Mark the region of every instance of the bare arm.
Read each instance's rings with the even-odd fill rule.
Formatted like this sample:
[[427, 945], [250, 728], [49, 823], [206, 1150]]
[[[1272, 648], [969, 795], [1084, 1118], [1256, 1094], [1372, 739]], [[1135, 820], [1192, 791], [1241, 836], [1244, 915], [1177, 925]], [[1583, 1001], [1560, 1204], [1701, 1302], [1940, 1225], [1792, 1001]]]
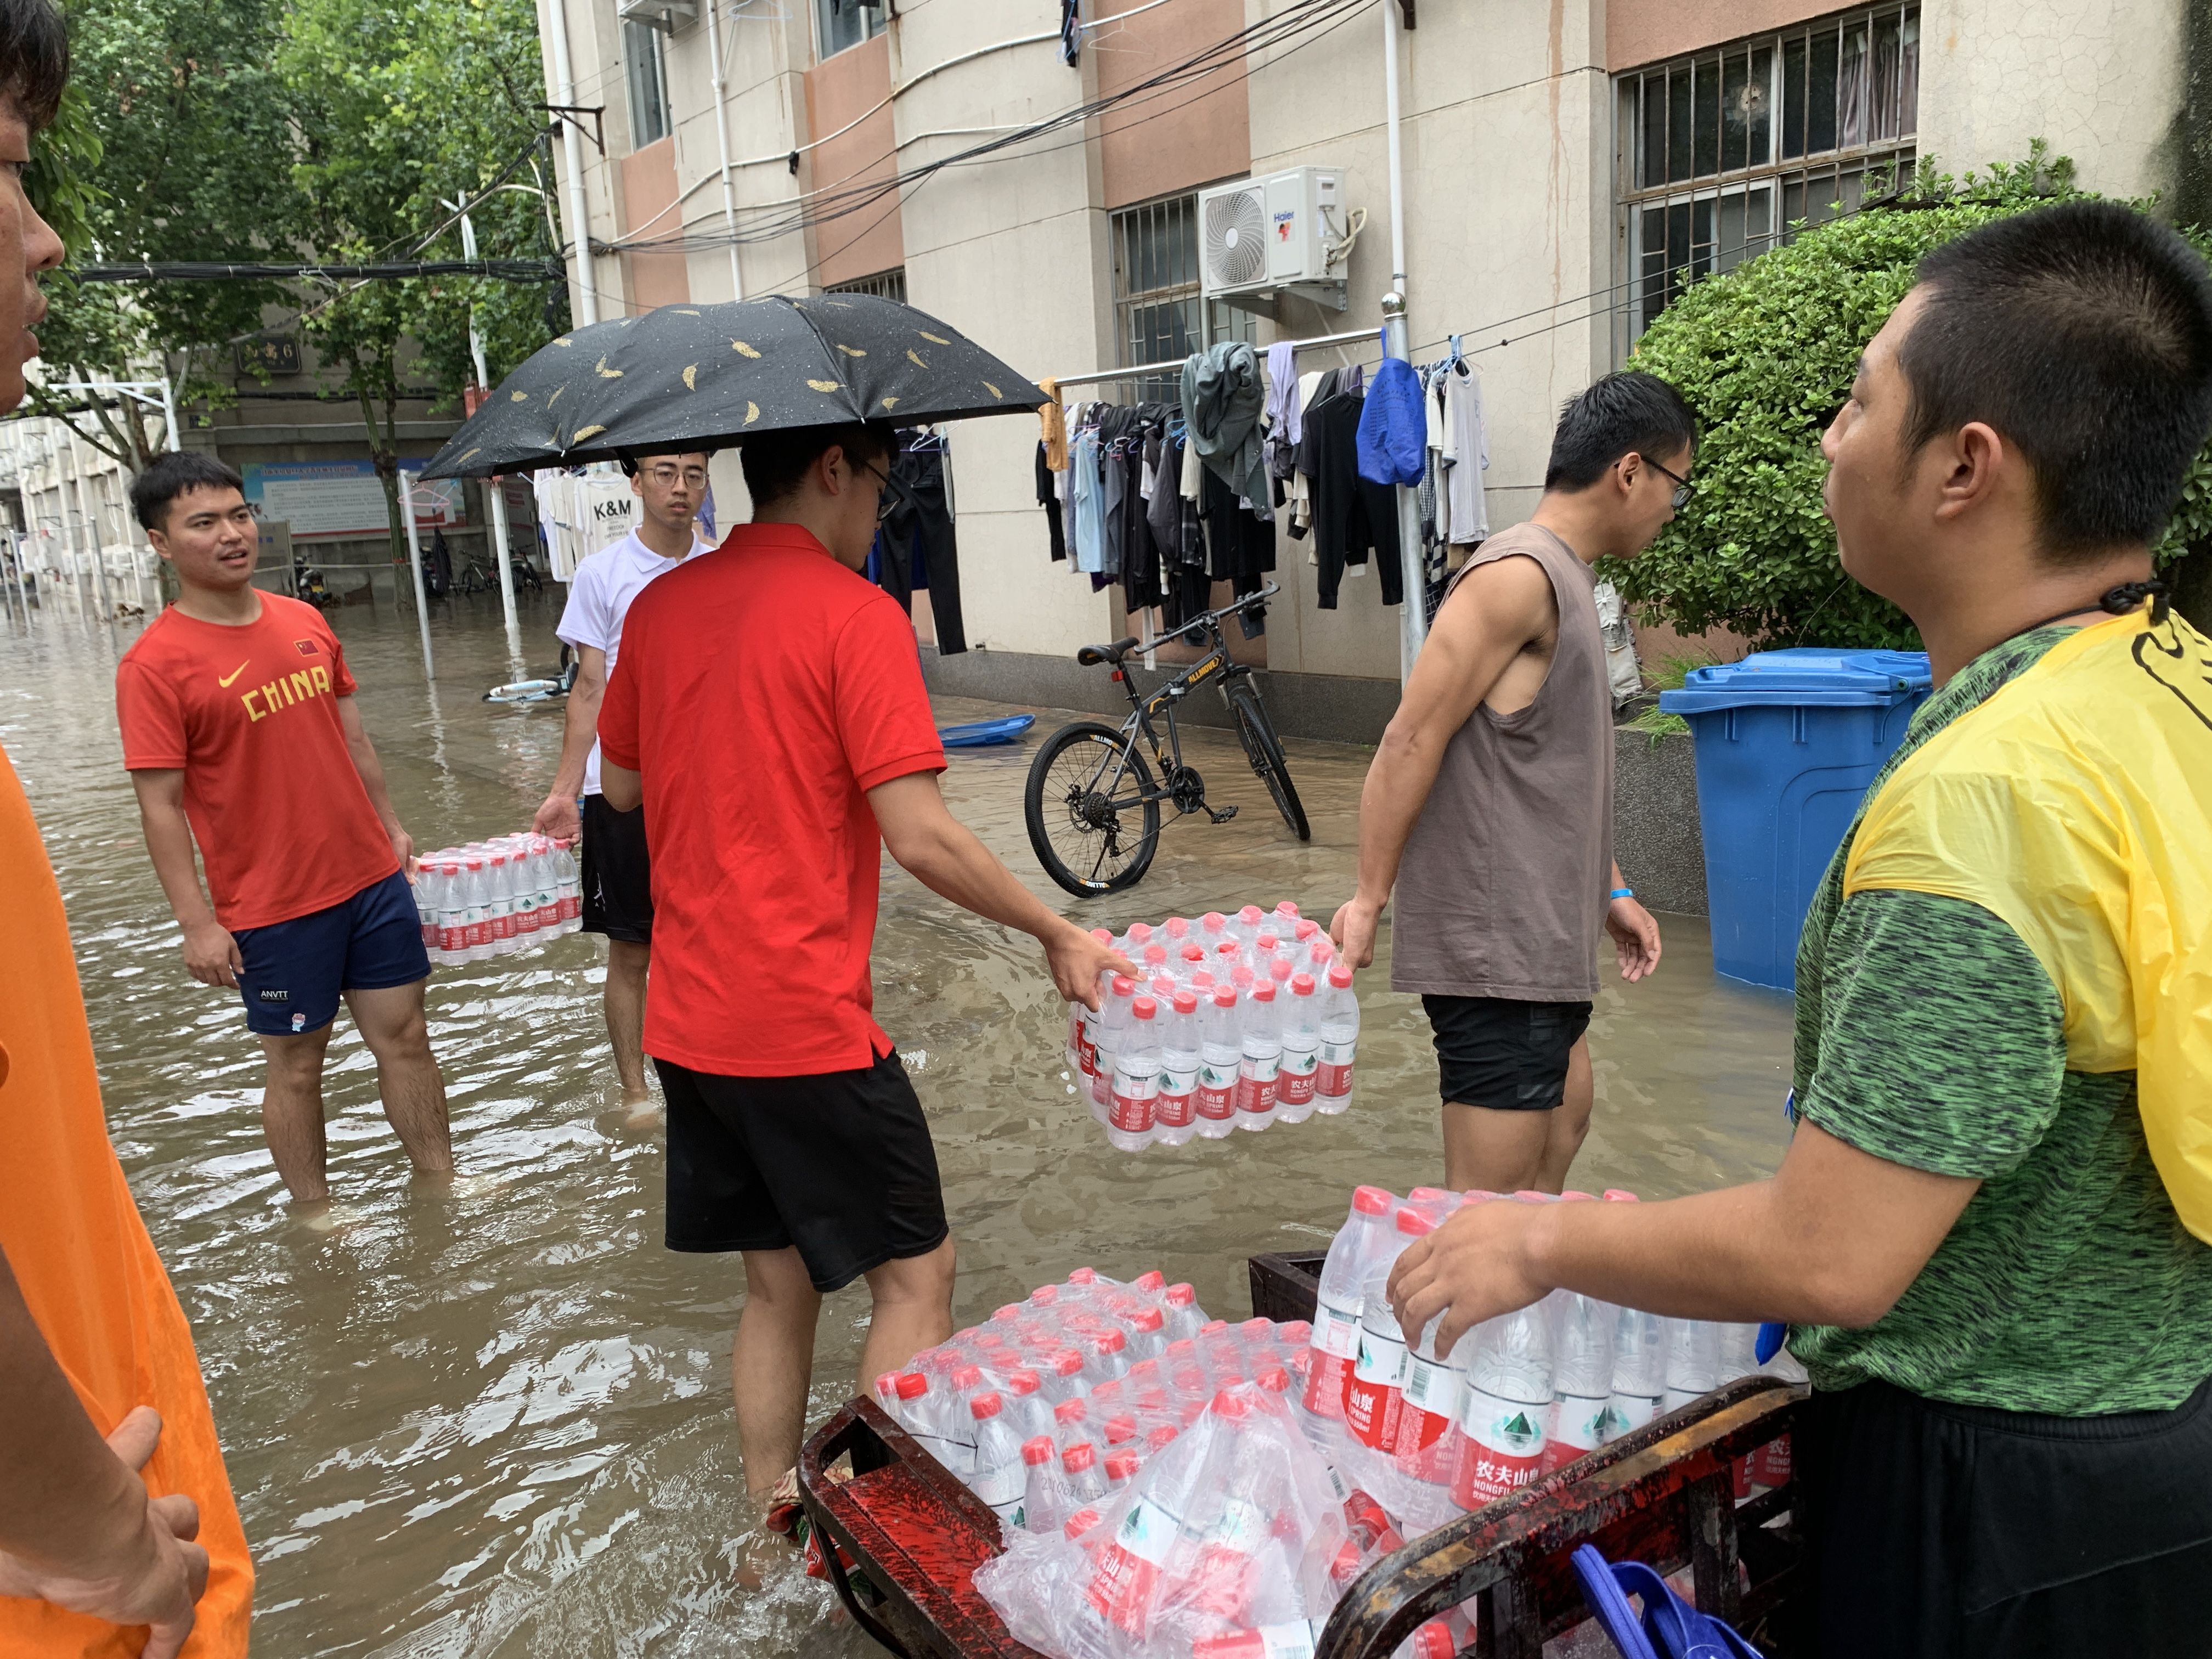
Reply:
[[1534, 559], [1511, 556], [1478, 568], [1462, 581], [1440, 611], [1365, 779], [1360, 802], [1358, 886], [1353, 898], [1338, 911], [1330, 933], [1352, 968], [1371, 963], [1377, 921], [1391, 893], [1403, 850], [1437, 775], [1446, 747], [1520, 653], [1553, 625], [1557, 610], [1547, 574]]
[[355, 699], [348, 695], [336, 699], [349, 752], [374, 811], [387, 834], [410, 882], [413, 881], [415, 871], [411, 836], [404, 830], [391, 803], [380, 763], [362, 724]]
[[1468, 1206], [1405, 1252], [1390, 1278], [1390, 1299], [1409, 1331], [1449, 1310], [1436, 1341], [1443, 1352], [1474, 1325], [1564, 1288], [1662, 1315], [1737, 1322], [1771, 1321], [1863, 1327], [1879, 1320], [1915, 1280], [1979, 1187], [1978, 1180], [1921, 1171], [1863, 1152], [1809, 1123], [1801, 1122], [1780, 1170], [1771, 1180], [1662, 1203], [1528, 1205], [1502, 1200]]
[[601, 797], [617, 811], [626, 812], [633, 811], [642, 804], [641, 775], [637, 771], [620, 766], [609, 758], [603, 750], [601, 761]]
[[578, 647], [577, 672], [565, 713], [562, 747], [555, 780], [532, 825], [535, 832], [567, 842], [575, 841], [580, 831], [578, 797], [584, 780], [590, 751], [597, 736], [597, 725], [606, 684], [605, 654], [599, 647]]
[[1098, 977], [1106, 968], [1133, 974], [1133, 965], [1040, 902], [945, 805], [935, 774], [924, 771], [894, 779], [866, 793], [892, 858], [930, 890], [979, 915], [1030, 934], [1043, 945], [1055, 984], [1063, 998], [1097, 1008]]
[[194, 1604], [206, 1586], [207, 1553], [191, 1540], [198, 1532], [197, 1506], [185, 1496], [150, 1498], [137, 1472], [153, 1454], [161, 1429], [158, 1414], [143, 1406], [128, 1415], [103, 1444], [33, 1322], [4, 1257], [0, 1255], [0, 1595], [37, 1598], [126, 1627], [151, 1626], [146, 1659], [173, 1659], [194, 1626]]
[[234, 939], [220, 924], [200, 884], [191, 830], [183, 807], [184, 775], [181, 769], [134, 770], [130, 774], [141, 811], [143, 831], [157, 877], [184, 933], [183, 954], [189, 973], [202, 984], [235, 987], [241, 960]]

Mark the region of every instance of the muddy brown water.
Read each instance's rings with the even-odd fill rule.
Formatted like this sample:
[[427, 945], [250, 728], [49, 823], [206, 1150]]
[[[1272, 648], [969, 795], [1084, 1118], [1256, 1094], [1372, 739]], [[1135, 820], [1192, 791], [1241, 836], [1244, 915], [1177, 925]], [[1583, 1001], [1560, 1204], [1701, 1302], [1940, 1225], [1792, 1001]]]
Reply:
[[[256, 1652], [402, 1659], [862, 1653], [869, 1644], [832, 1618], [827, 1590], [790, 1572], [750, 1593], [732, 1580], [744, 1493], [726, 1376], [744, 1282], [738, 1261], [663, 1250], [660, 1138], [622, 1129], [600, 1018], [601, 946], [588, 936], [434, 976], [428, 1003], [464, 1179], [451, 1194], [416, 1187], [376, 1104], [370, 1058], [341, 1014], [326, 1082], [337, 1227], [313, 1232], [289, 1212], [257, 1121], [261, 1065], [234, 994], [194, 986], [140, 839], [112, 714], [112, 672], [137, 626], [85, 624], [64, 609], [0, 631], [0, 738], [26, 782], [67, 902], [117, 1151], [192, 1323], [258, 1570]], [[1228, 1318], [1249, 1312], [1244, 1258], [1259, 1250], [1319, 1247], [1362, 1180], [1404, 1188], [1441, 1177], [1433, 1060], [1418, 1000], [1391, 994], [1380, 969], [1361, 975], [1364, 1028], [1355, 1104], [1347, 1115], [1132, 1158], [1112, 1152], [1069, 1087], [1060, 1052], [1065, 1017], [1030, 940], [959, 913], [886, 861], [876, 952], [878, 1015], [908, 1056], [933, 1127], [962, 1266], [956, 1313], [963, 1323], [1082, 1263], [1124, 1278], [1156, 1265]], [[1770, 1172], [1783, 1148], [1788, 1000], [1715, 980], [1702, 920], [1668, 917], [1659, 974], [1605, 991], [1592, 1024], [1598, 1106], [1573, 1184], [1671, 1195]], [[1073, 915], [1113, 925], [1287, 897], [1324, 921], [1352, 887], [1363, 748], [1292, 741], [1285, 745], [1315, 834], [1295, 843], [1225, 735], [1199, 732], [1188, 750], [1236, 822], [1172, 823], [1150, 876], [1130, 895], [1079, 904], [1042, 877], [1023, 832], [1020, 791], [1033, 745], [955, 753], [945, 785], [950, 804], [1041, 896]], [[510, 677], [495, 599], [442, 605], [432, 626], [441, 678], [426, 686], [411, 618], [358, 609], [333, 612], [402, 817], [425, 848], [524, 827], [551, 778], [562, 710], [486, 705], [481, 690]], [[859, 1285], [824, 1304], [811, 1401], [817, 1421], [850, 1392], [867, 1305]], [[551, 599], [525, 603], [532, 662], [550, 659]], [[1006, 711], [947, 698], [941, 720]]]

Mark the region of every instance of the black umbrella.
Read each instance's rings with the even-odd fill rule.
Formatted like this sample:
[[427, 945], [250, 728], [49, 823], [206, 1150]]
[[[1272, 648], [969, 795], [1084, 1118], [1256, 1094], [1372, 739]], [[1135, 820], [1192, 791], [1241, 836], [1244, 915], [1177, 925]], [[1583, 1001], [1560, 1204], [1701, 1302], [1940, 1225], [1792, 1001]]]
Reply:
[[994, 414], [1033, 411], [1048, 398], [1009, 366], [926, 313], [873, 295], [854, 294], [663, 307], [645, 313], [574, 330], [541, 349], [505, 380], [428, 465], [425, 477], [479, 477], [608, 459], [682, 441], [725, 445], [763, 431], [867, 420], [908, 425]]

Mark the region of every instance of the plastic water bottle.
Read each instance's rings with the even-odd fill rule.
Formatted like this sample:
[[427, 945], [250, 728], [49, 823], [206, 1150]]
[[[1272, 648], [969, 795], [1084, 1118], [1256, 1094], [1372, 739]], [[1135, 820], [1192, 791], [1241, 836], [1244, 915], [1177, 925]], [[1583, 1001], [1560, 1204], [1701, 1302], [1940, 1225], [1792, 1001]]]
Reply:
[[1607, 1439], [1614, 1368], [1614, 1344], [1621, 1311], [1614, 1305], [1580, 1293], [1555, 1290], [1544, 1302], [1551, 1316], [1554, 1390], [1552, 1416], [1547, 1425], [1545, 1473], [1553, 1472], [1602, 1444]]
[[1096, 1443], [1083, 1441], [1066, 1445], [1060, 1458], [1067, 1491], [1074, 1505], [1079, 1508], [1101, 1503], [1107, 1495], [1107, 1485], [1098, 1465], [1099, 1449]]
[[1666, 1389], [1660, 1408], [1662, 1413], [1676, 1410], [1719, 1386], [1719, 1355], [1722, 1327], [1707, 1321], [1677, 1319], [1668, 1321], [1665, 1382]]
[[1451, 1498], [1462, 1509], [1472, 1510], [1534, 1481], [1542, 1471], [1546, 1438], [1544, 1423], [1553, 1399], [1553, 1370], [1547, 1320], [1540, 1304], [1486, 1322], [1475, 1330], [1459, 1426]]
[[1166, 1322], [1164, 1334], [1170, 1342], [1193, 1338], [1205, 1321], [1203, 1313], [1196, 1303], [1194, 1287], [1186, 1282], [1166, 1286], [1164, 1292]]
[[1200, 1031], [1200, 1061], [1195, 1103], [1198, 1134], [1206, 1139], [1223, 1139], [1235, 1127], [1237, 1095], [1243, 1054], [1239, 1000], [1233, 985], [1216, 986]]
[[1668, 1321], [1657, 1315], [1624, 1307], [1618, 1313], [1613, 1350], [1613, 1368], [1604, 1438], [1608, 1441], [1650, 1422], [1659, 1413], [1664, 1392]]
[[1312, 1115], [1316, 1108], [1318, 1052], [1321, 1041], [1315, 981], [1310, 974], [1296, 973], [1289, 979], [1290, 1000], [1282, 1014], [1281, 1060], [1278, 1086], [1278, 1114], [1285, 1123], [1301, 1123]]
[[1056, 1534], [1076, 1507], [1060, 1466], [1057, 1446], [1050, 1437], [1040, 1435], [1022, 1444], [1021, 1455], [1025, 1475], [1024, 1493], [1018, 1524], [1030, 1533], [1047, 1535]]
[[1264, 913], [1255, 905], [1247, 905], [1239, 909], [1231, 926], [1231, 934], [1248, 955], [1256, 939], [1264, 921]]
[[1358, 1350], [1367, 1257], [1378, 1247], [1378, 1223], [1390, 1212], [1394, 1200], [1389, 1191], [1370, 1185], [1356, 1188], [1346, 1220], [1338, 1232], [1323, 1261], [1310, 1340], [1313, 1356], [1303, 1407], [1313, 1417], [1334, 1422], [1342, 1421], [1345, 1382]]
[[[1099, 1010], [1092, 1010], [1079, 1000], [1070, 1005], [1069, 1068], [1087, 1080], [1096, 1073], [1097, 1026], [1111, 991], [1112, 970], [1101, 970], [1097, 988]], [[1102, 927], [1091, 930], [1091, 936], [1100, 944], [1112, 949], [1112, 934]]]
[[472, 857], [467, 860], [464, 875], [465, 947], [467, 961], [473, 962], [486, 960], [494, 954], [489, 905], [490, 898], [483, 860]]
[[1407, 1359], [1407, 1340], [1390, 1307], [1387, 1293], [1388, 1279], [1403, 1249], [1435, 1229], [1430, 1215], [1409, 1205], [1397, 1207], [1392, 1235], [1385, 1235], [1364, 1262], [1358, 1346], [1344, 1394], [1346, 1471], [1354, 1484], [1373, 1492], [1389, 1486], [1382, 1473], [1392, 1467]]
[[1131, 1021], [1130, 1006], [1135, 997], [1135, 982], [1127, 975], [1115, 975], [1109, 982], [1098, 1021], [1091, 1091], [1095, 1115], [1102, 1124], [1107, 1122], [1116, 1051]]
[[1196, 1099], [1201, 1061], [1197, 997], [1190, 991], [1179, 989], [1173, 994], [1170, 1014], [1164, 1023], [1160, 1048], [1161, 1067], [1155, 1114], [1156, 1134], [1163, 1145], [1176, 1147], [1188, 1144], [1196, 1133]]
[[969, 1484], [978, 1498], [1009, 1524], [1018, 1524], [1026, 1486], [1026, 1473], [1020, 1439], [1003, 1413], [1001, 1395], [988, 1389], [975, 1395], [969, 1403], [975, 1436], [975, 1468]]
[[1315, 1086], [1316, 1108], [1322, 1115], [1342, 1113], [1350, 1105], [1360, 1022], [1359, 1005], [1352, 988], [1352, 971], [1340, 960], [1331, 964], [1328, 972], [1328, 989], [1319, 1007], [1319, 1047]]
[[434, 963], [439, 961], [437, 879], [434, 866], [426, 865], [418, 868], [413, 885], [413, 895], [417, 909], [419, 934], [425, 949]]
[[503, 955], [513, 950], [516, 937], [514, 884], [508, 862], [504, 855], [495, 854], [487, 860], [487, 915], [491, 955]]
[[1117, 1149], [1131, 1152], [1140, 1152], [1153, 1140], [1153, 1119], [1162, 1068], [1161, 1048], [1156, 1024], [1158, 1005], [1153, 996], [1143, 995], [1130, 1000], [1130, 1028], [1116, 1040], [1107, 1128], [1108, 1139]]
[[1254, 1131], [1264, 1129], [1275, 1116], [1281, 1048], [1276, 988], [1272, 981], [1263, 981], [1254, 984], [1245, 1008], [1237, 1093], [1237, 1121], [1240, 1127]]

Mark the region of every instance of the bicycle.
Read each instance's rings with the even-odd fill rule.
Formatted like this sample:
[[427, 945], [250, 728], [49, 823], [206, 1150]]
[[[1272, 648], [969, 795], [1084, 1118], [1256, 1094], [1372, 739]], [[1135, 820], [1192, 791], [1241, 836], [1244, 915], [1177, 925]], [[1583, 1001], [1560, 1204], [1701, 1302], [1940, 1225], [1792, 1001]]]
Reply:
[[[1127, 659], [1142, 643], [1137, 637], [1079, 649], [1075, 659], [1084, 666], [1109, 665], [1128, 695], [1132, 711], [1118, 728], [1097, 720], [1075, 721], [1052, 734], [1032, 761], [1024, 791], [1025, 823], [1033, 849], [1046, 872], [1064, 890], [1082, 897], [1125, 890], [1143, 878], [1156, 852], [1164, 803], [1174, 805], [1179, 817], [1203, 811], [1218, 825], [1236, 817], [1237, 807], [1214, 808], [1207, 804], [1201, 775], [1183, 762], [1175, 706], [1204, 681], [1217, 681], [1247, 758], [1267, 787], [1285, 822], [1300, 842], [1310, 840], [1310, 828], [1250, 667], [1231, 660], [1222, 632], [1222, 620], [1259, 605], [1280, 590], [1272, 583], [1266, 589], [1196, 618], [1166, 637], [1212, 646], [1206, 655], [1169, 677], [1146, 695], [1138, 691]], [[1164, 740], [1153, 724], [1157, 716], [1165, 723]]]
[[[496, 577], [477, 554], [471, 552], [455, 581], [455, 586], [465, 596], [496, 591]], [[511, 556], [511, 566], [515, 591], [543, 592], [543, 582], [534, 565], [518, 552]]]

